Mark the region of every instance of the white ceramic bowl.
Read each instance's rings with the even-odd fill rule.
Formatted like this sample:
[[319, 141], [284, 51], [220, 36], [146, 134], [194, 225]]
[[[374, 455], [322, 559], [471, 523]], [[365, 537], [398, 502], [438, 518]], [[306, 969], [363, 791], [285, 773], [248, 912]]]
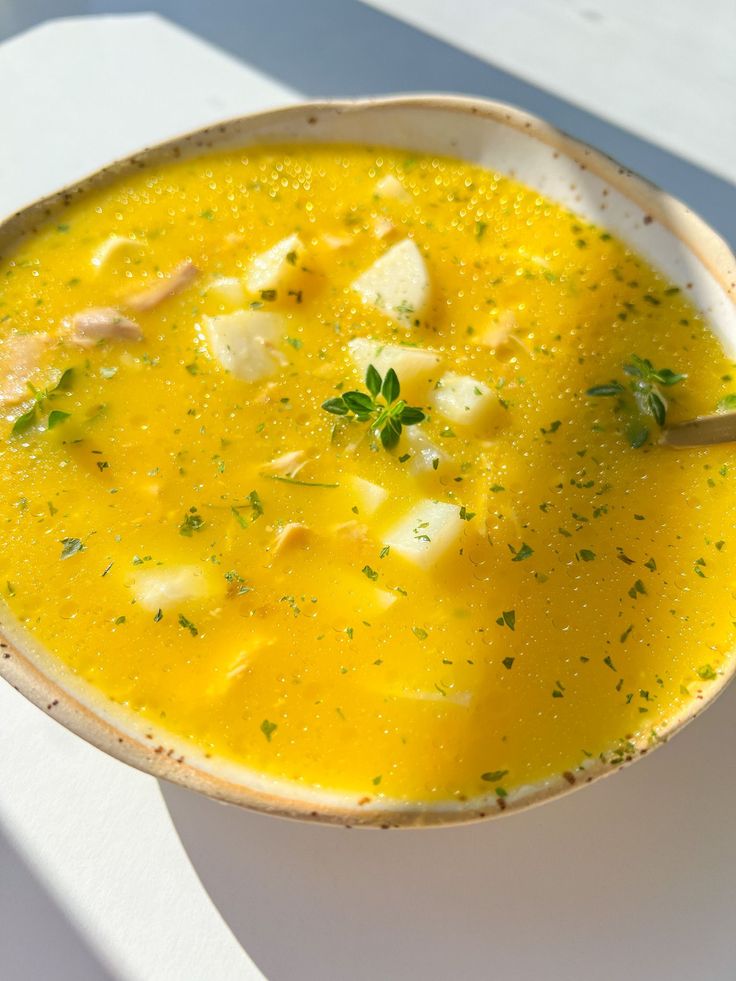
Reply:
[[[277, 142], [347, 142], [393, 146], [408, 150], [455, 156], [514, 177], [623, 238], [682, 288], [708, 319], [727, 351], [736, 354], [736, 261], [722, 239], [685, 206], [600, 153], [513, 107], [475, 99], [432, 95], [348, 102], [313, 103], [231, 120], [142, 151], [18, 212], [0, 224], [0, 255], [18, 237], [90, 189], [145, 166], [214, 149]], [[643, 745], [623, 762], [593, 762], [580, 777], [569, 774], [515, 791], [502, 802], [493, 794], [463, 802], [412, 804], [382, 799], [369, 800], [303, 788], [204, 754], [107, 700], [39, 647], [0, 601], [0, 673], [25, 696], [60, 723], [108, 753], [140, 769], [225, 801], [276, 814], [352, 825], [413, 826], [469, 821], [512, 812], [569, 792], [621, 767], [649, 749]], [[736, 671], [736, 657], [726, 673], [703, 688], [702, 698], [671, 721], [662, 742], [682, 727], [716, 697]]]

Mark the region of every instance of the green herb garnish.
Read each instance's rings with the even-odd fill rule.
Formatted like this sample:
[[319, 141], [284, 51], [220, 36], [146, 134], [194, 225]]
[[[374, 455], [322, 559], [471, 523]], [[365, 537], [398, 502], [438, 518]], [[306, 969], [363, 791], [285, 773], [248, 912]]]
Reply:
[[351, 417], [359, 422], [369, 422], [371, 431], [378, 435], [384, 448], [391, 449], [397, 445], [403, 426], [415, 425], [425, 420], [425, 414], [420, 408], [408, 406], [405, 401], [400, 399], [400, 382], [393, 368], [390, 368], [383, 379], [375, 367], [371, 363], [366, 373], [365, 383], [368, 392], [350, 391], [341, 396], [329, 399], [321, 405], [324, 410], [334, 415]]
[[299, 486], [323, 488], [338, 488], [340, 483], [327, 483], [312, 481], [302, 480], [287, 476], [268, 474], [261, 474], [263, 476], [276, 481]]
[[60, 557], [62, 559], [66, 559], [84, 550], [86, 547], [80, 539], [76, 538], [65, 538], [60, 541], [63, 547]]
[[[37, 389], [29, 383], [28, 387], [35, 401], [32, 407], [16, 419], [11, 430], [13, 435], [20, 435], [24, 433], [37, 423], [48, 400], [53, 398], [60, 393], [69, 391], [72, 381], [74, 371], [71, 367], [63, 371], [55, 385], [43, 390]], [[62, 422], [70, 414], [55, 410], [49, 415], [48, 428], [50, 429]]]
[[521, 547], [517, 550], [511, 545], [508, 546], [513, 555], [512, 562], [517, 562], [522, 561], [530, 557], [533, 553], [533, 549], [528, 544], [524, 542]]
[[[623, 364], [623, 370], [630, 379], [626, 385], [615, 379], [609, 382], [591, 387], [585, 393], [591, 397], [618, 397], [631, 393], [635, 404], [641, 415], [654, 418], [660, 427], [664, 427], [667, 410], [667, 402], [660, 388], [672, 387], [685, 379], [688, 375], [675, 372], [668, 368], [655, 369], [651, 361], [632, 354], [631, 361]], [[633, 421], [626, 430], [630, 444], [634, 449], [642, 446], [649, 437], [649, 429], [638, 421]]]
[[278, 724], [273, 723], [266, 719], [265, 718], [261, 724], [260, 729], [263, 734], [269, 743], [273, 734], [278, 727]]
[[496, 783], [503, 779], [503, 777], [507, 775], [509, 771], [507, 770], [498, 770], [496, 771], [489, 771], [481, 774], [481, 778], [483, 781]]
[[193, 637], [197, 636], [198, 630], [194, 623], [182, 614], [179, 614], [178, 621], [179, 625], [183, 628], [188, 630]]
[[182, 536], [188, 537], [192, 537], [193, 533], [201, 530], [205, 524], [204, 520], [197, 512], [197, 508], [193, 506], [185, 516], [179, 527], [179, 531]]

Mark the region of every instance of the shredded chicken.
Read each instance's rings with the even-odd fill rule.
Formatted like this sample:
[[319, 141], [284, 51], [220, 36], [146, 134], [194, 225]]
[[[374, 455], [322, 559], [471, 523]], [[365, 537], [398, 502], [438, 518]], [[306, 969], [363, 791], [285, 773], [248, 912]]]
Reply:
[[482, 333], [473, 338], [475, 343], [494, 349], [499, 348], [506, 344], [510, 340], [514, 339], [513, 332], [518, 326], [516, 318], [512, 311], [506, 309], [498, 318], [496, 322]]
[[392, 221], [386, 217], [380, 216], [375, 219], [373, 225], [375, 238], [382, 240], [392, 235], [396, 231], [396, 227]]
[[10, 335], [0, 346], [0, 408], [16, 404], [24, 400], [29, 394], [28, 384], [39, 370], [41, 355], [49, 346], [51, 338], [45, 333]]
[[71, 318], [71, 342], [81, 347], [91, 347], [101, 340], [110, 339], [139, 341], [143, 339], [143, 333], [139, 325], [114, 308], [100, 307], [80, 311]]
[[337, 535], [345, 541], [357, 544], [367, 544], [370, 540], [370, 533], [367, 525], [353, 520], [335, 526], [333, 530]]
[[288, 548], [305, 548], [309, 543], [312, 536], [312, 532], [306, 525], [299, 523], [289, 523], [282, 528], [278, 533], [275, 540], [273, 548], [274, 553], [278, 554]]
[[262, 468], [262, 473], [293, 477], [308, 463], [308, 457], [306, 451], [302, 450], [295, 450], [287, 453], [273, 460]]
[[350, 247], [353, 243], [352, 237], [334, 235], [329, 233], [322, 234], [322, 241], [330, 250], [338, 251]]
[[134, 239], [113, 234], [103, 241], [93, 254], [91, 261], [92, 265], [99, 270], [111, 261], [116, 259], [120, 255], [140, 247], [138, 242]]
[[177, 265], [170, 275], [160, 280], [152, 286], [130, 296], [125, 300], [125, 304], [136, 311], [143, 312], [154, 308], [168, 298], [180, 292], [192, 283], [199, 273], [198, 268], [188, 260]]

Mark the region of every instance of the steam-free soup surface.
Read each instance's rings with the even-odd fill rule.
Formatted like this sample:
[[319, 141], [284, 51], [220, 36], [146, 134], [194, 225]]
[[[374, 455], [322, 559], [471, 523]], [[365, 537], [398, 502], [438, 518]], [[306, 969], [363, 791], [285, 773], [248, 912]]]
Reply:
[[[3, 598], [21, 623], [67, 666], [111, 699], [185, 740], [192, 760], [218, 755], [308, 787], [412, 801], [493, 795], [500, 807], [518, 787], [567, 772], [569, 780], [598, 756], [619, 761], [651, 740], [724, 671], [733, 637], [734, 457], [730, 448], [674, 451], [657, 446], [660, 425], [736, 402], [732, 366], [685, 296], [617, 239], [510, 179], [458, 161], [354, 146], [292, 146], [213, 154], [142, 170], [73, 201], [0, 260], [0, 538]], [[378, 394], [369, 366], [399, 381]]]

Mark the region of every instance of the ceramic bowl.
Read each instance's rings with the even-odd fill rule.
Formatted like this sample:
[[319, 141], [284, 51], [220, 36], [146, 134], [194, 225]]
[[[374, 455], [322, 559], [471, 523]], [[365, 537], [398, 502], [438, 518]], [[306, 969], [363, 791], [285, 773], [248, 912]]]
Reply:
[[[736, 261], [718, 235], [682, 204], [597, 151], [569, 137], [544, 122], [508, 105], [474, 99], [432, 95], [348, 102], [310, 103], [227, 121], [141, 151], [9, 217], [0, 226], [0, 255], [14, 240], [87, 191], [140, 168], [209, 150], [272, 142], [348, 142], [376, 144], [457, 157], [512, 176], [620, 236], [687, 292], [730, 353], [736, 353]], [[508, 814], [569, 792], [619, 768], [652, 749], [641, 744], [624, 760], [595, 761], [585, 769], [516, 790], [503, 800], [491, 795], [462, 802], [416, 804], [317, 791], [274, 780], [219, 758], [210, 758], [107, 700], [41, 649], [0, 602], [0, 674], [32, 702], [69, 729], [111, 755], [146, 772], [228, 802], [279, 815], [343, 824], [390, 827], [447, 824]], [[736, 657], [730, 667], [661, 732], [662, 743], [691, 720], [721, 692], [736, 669]]]

